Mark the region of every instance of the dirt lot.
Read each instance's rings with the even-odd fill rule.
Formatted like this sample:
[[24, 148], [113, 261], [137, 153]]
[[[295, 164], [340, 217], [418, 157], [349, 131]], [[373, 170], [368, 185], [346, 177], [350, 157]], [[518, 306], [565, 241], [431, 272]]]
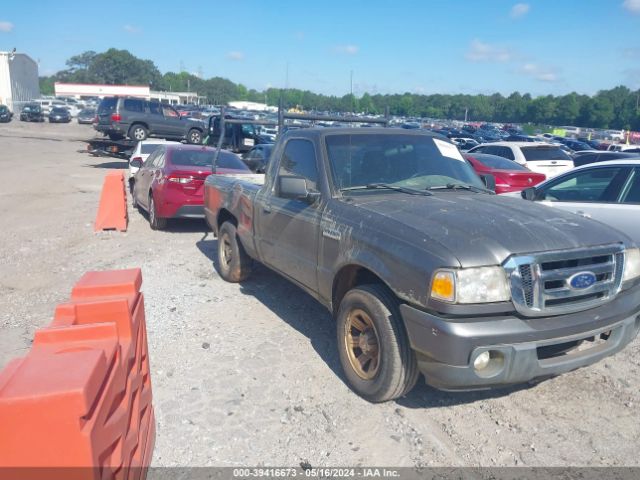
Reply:
[[109, 169], [126, 167], [118, 160], [95, 158], [78, 151], [93, 133], [91, 127], [75, 125], [26, 124], [15, 121], [0, 125], [0, 167], [2, 171], [0, 249], [0, 366], [28, 350], [34, 330], [50, 322], [56, 304], [66, 299], [74, 282], [87, 270], [141, 267], [143, 272], [154, 400], [158, 424], [154, 466], [199, 465], [233, 466], [260, 465], [361, 465], [409, 466], [416, 465], [485, 466], [640, 465], [640, 340], [636, 340], [625, 351], [596, 365], [537, 385], [492, 392], [457, 394], [442, 393], [420, 384], [407, 398], [380, 405], [370, 405], [351, 392], [342, 379], [334, 341], [334, 323], [327, 312], [302, 291], [263, 267], [244, 285], [227, 284], [219, 278], [212, 264], [217, 245], [203, 222], [174, 223], [167, 232], [152, 232], [144, 216], [130, 208], [129, 232], [94, 234], [92, 227], [103, 176]]

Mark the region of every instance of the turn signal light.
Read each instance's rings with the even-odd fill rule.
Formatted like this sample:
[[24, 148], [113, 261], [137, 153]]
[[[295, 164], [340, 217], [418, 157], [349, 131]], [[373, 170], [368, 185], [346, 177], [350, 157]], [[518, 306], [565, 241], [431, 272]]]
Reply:
[[453, 272], [449, 271], [440, 271], [434, 275], [431, 288], [431, 296], [436, 299], [451, 302], [455, 301], [455, 280]]

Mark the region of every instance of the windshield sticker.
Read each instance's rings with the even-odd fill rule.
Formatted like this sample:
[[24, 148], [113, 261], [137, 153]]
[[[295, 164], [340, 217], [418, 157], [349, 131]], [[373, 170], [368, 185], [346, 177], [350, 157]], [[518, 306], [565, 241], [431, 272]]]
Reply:
[[456, 146], [450, 143], [434, 138], [433, 140], [438, 149], [442, 155], [451, 158], [464, 162], [464, 160]]

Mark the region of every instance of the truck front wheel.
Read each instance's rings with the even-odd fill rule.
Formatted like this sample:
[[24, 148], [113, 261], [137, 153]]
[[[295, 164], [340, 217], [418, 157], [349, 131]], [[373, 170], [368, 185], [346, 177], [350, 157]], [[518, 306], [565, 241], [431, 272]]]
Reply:
[[224, 222], [220, 228], [218, 234], [218, 270], [221, 277], [228, 282], [238, 283], [246, 279], [251, 274], [252, 261], [238, 240], [236, 227], [231, 222]]
[[396, 297], [385, 286], [373, 284], [359, 286], [347, 292], [340, 304], [337, 316], [337, 337], [340, 360], [347, 380], [351, 388], [362, 397], [371, 402], [382, 402], [398, 398], [409, 392], [415, 385], [419, 374], [414, 353], [411, 349], [401, 318]]

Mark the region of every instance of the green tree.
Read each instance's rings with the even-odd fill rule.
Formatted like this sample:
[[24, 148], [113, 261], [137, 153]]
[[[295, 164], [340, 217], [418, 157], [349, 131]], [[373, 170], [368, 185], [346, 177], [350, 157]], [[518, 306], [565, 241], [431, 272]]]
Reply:
[[126, 50], [118, 50], [112, 48], [101, 54], [96, 55], [87, 69], [90, 75], [98, 79], [103, 83], [108, 84], [147, 84], [151, 85], [160, 84], [161, 76], [160, 72], [152, 61], [139, 59]]

